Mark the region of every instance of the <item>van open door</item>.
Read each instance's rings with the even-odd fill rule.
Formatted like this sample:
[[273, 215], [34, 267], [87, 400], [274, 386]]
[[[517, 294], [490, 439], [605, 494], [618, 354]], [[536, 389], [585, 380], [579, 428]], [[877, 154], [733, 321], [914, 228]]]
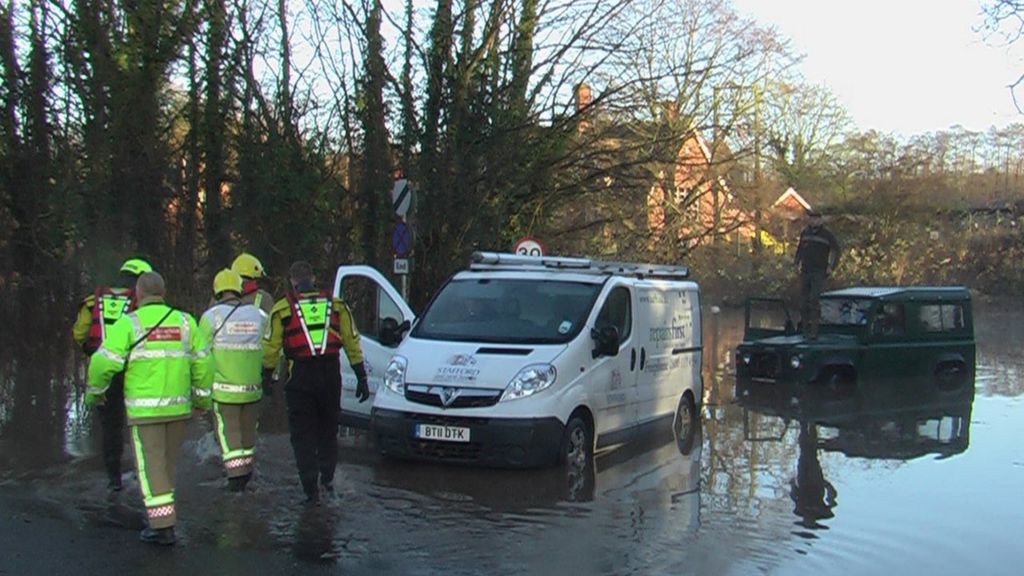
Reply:
[[371, 266], [342, 266], [338, 268], [333, 292], [335, 296], [345, 301], [351, 311], [353, 319], [360, 334], [360, 339], [371, 397], [361, 404], [355, 397], [357, 379], [346, 359], [342, 358], [342, 397], [341, 418], [344, 425], [368, 428], [370, 412], [376, 392], [382, 384], [383, 373], [390, 360], [394, 350], [405, 337], [415, 319], [415, 315], [393, 285], [378, 271]]

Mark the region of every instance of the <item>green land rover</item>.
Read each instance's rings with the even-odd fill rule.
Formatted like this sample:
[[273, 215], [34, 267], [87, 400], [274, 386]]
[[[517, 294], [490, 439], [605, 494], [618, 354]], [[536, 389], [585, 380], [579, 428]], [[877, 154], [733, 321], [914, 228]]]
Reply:
[[853, 383], [866, 380], [918, 378], [925, 377], [947, 386], [957, 387], [969, 376], [973, 376], [975, 349], [970, 291], [964, 287], [862, 287], [825, 292], [821, 298], [821, 321], [818, 339], [811, 340], [800, 334], [783, 302], [777, 299], [751, 298], [746, 305], [744, 341], [737, 347], [735, 364], [738, 378], [758, 382], [808, 382]]

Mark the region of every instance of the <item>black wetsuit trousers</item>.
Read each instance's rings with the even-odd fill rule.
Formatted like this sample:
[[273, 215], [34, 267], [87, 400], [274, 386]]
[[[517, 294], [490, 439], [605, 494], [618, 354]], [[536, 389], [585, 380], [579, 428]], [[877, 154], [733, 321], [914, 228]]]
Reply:
[[104, 405], [98, 409], [102, 433], [102, 449], [104, 463], [109, 479], [119, 481], [122, 469], [121, 463], [124, 450], [126, 415], [124, 400], [124, 372], [114, 376], [109, 387], [106, 392]]
[[315, 496], [318, 492], [317, 479], [322, 485], [332, 484], [337, 460], [337, 435], [340, 412], [341, 380], [339, 356], [333, 355], [315, 358], [294, 360], [291, 370], [291, 376], [285, 387], [285, 392], [291, 441], [302, 486], [307, 496]]

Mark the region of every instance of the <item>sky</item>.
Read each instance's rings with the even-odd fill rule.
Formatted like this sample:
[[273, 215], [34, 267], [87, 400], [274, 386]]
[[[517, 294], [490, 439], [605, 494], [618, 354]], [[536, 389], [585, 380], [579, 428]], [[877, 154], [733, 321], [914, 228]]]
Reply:
[[[982, 27], [981, 0], [732, 0], [737, 10], [790, 39], [795, 53], [806, 55], [800, 69], [809, 81], [827, 85], [848, 110], [859, 129], [873, 129], [905, 136], [947, 129], [958, 124], [970, 130], [985, 130], [1024, 120], [1015, 109], [1007, 86], [1024, 73], [1024, 39], [1010, 48], [978, 31]], [[1017, 92], [1024, 109], [1024, 85]]]

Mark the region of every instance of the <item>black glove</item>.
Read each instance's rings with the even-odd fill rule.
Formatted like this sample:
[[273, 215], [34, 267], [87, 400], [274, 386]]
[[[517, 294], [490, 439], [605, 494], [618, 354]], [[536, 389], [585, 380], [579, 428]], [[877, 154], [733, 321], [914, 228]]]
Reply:
[[262, 371], [262, 385], [263, 391], [265, 395], [273, 395], [273, 370], [265, 368]]
[[370, 395], [368, 385], [367, 375], [364, 364], [361, 362], [352, 366], [357, 378], [356, 397], [361, 404], [368, 399]]

